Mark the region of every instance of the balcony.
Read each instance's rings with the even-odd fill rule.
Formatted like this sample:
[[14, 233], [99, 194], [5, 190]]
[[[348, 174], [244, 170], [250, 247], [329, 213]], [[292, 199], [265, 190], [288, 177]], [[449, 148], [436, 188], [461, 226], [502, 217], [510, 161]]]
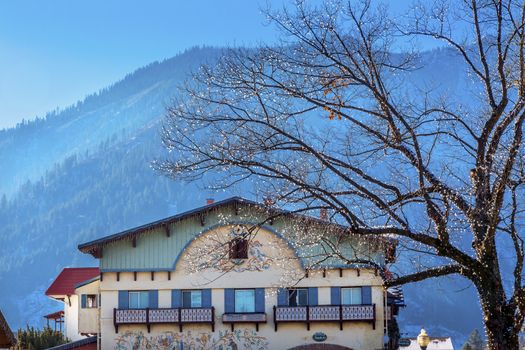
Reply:
[[370, 322], [375, 330], [375, 304], [370, 305], [331, 305], [309, 306], [274, 306], [274, 319], [275, 331], [277, 331], [279, 323], [299, 322], [306, 323], [308, 331], [310, 328], [310, 323], [315, 322], [339, 322], [341, 331], [343, 328], [343, 322]]
[[267, 321], [266, 313], [249, 312], [251, 313], [227, 313], [223, 314], [222, 318], [222, 322], [226, 324], [231, 324], [231, 329], [233, 332], [235, 323], [254, 323], [256, 326], [256, 331], [259, 331], [259, 323], [266, 323]]
[[148, 332], [150, 332], [151, 325], [156, 324], [178, 324], [181, 332], [184, 324], [210, 324], [213, 332], [215, 324], [215, 313], [214, 306], [210, 308], [157, 308], [135, 309], [114, 309], [114, 324], [116, 333], [118, 333], [118, 328], [120, 325], [143, 324], [147, 326]]

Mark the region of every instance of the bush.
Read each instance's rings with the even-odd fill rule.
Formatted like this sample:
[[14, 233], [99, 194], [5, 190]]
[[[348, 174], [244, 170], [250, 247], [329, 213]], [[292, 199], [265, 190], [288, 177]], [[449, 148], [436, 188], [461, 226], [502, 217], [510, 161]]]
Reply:
[[17, 344], [14, 348], [14, 350], [36, 350], [45, 349], [59, 345], [67, 343], [68, 339], [59, 331], [52, 330], [50, 327], [45, 327], [42, 329], [36, 329], [32, 327], [27, 326], [25, 330], [19, 329], [17, 333]]

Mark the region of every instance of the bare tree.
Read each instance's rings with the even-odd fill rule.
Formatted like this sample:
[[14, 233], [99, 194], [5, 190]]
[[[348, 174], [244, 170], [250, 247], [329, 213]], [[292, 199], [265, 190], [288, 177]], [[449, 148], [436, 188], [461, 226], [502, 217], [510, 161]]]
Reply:
[[[421, 259], [422, 266], [399, 277], [386, 281], [387, 285], [398, 285], [456, 273], [471, 281], [478, 293], [490, 349], [518, 349], [518, 335], [525, 316], [525, 288], [523, 281], [525, 179], [523, 133], [525, 114], [525, 81], [524, 44], [525, 2], [488, 0], [460, 1], [436, 1], [429, 5], [424, 2], [415, 6], [409, 17], [390, 18], [388, 8], [366, 2], [332, 2], [315, 7], [299, 1], [294, 8], [267, 15], [282, 32], [282, 41], [277, 45], [247, 50], [231, 50], [216, 66], [204, 68], [190, 80], [168, 112], [163, 132], [163, 141], [171, 153], [158, 167], [174, 178], [196, 180], [212, 174], [224, 175], [213, 184], [224, 188], [251, 178], [259, 190], [283, 205], [306, 209], [328, 208], [334, 221], [348, 225], [348, 235], [392, 235]], [[417, 72], [425, 63], [421, 52], [398, 53], [411, 39], [422, 37], [443, 41], [462, 63], [466, 87], [459, 98], [445, 88], [419, 85]]]

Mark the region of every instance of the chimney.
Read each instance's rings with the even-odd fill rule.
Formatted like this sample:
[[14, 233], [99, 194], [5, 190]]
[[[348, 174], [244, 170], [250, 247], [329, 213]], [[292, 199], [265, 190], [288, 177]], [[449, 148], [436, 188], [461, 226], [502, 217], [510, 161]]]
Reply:
[[214, 203], [214, 198], [207, 198], [206, 201], [206, 205], [210, 205]]
[[324, 221], [327, 221], [328, 219], [328, 209], [326, 208], [321, 208], [320, 211], [320, 219]]

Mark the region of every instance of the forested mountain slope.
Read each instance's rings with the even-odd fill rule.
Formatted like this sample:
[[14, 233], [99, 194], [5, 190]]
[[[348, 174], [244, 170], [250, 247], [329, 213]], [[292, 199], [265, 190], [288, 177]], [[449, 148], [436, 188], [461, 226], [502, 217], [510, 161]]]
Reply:
[[[210, 194], [197, 188], [196, 184], [177, 183], [154, 172], [149, 164], [163, 153], [159, 132], [164, 111], [185, 76], [201, 63], [214, 61], [222, 50], [206, 48], [190, 50], [171, 59], [146, 66], [129, 75], [119, 82], [66, 109], [49, 113], [45, 118], [24, 123], [16, 128], [0, 131], [0, 194], [5, 193], [0, 200], [0, 286], [7, 286], [0, 295], [0, 306], [15, 329], [28, 323], [35, 325], [43, 323], [42, 314], [59, 309], [61, 305], [46, 298], [43, 293], [50, 282], [64, 266], [95, 265], [96, 261], [78, 252], [76, 246], [80, 243], [138, 225], [201, 205]], [[442, 279], [439, 283], [431, 281], [405, 288], [408, 307], [402, 311], [402, 329], [412, 332], [424, 325], [430, 329], [430, 334], [462, 337], [480, 324], [480, 313], [473, 290], [464, 282]], [[449, 50], [435, 50], [421, 57], [427, 67], [414, 73], [413, 79], [421, 80], [423, 86], [449, 90], [454, 93], [465, 89], [467, 82], [460, 80], [458, 70], [463, 69]], [[250, 196], [249, 191], [214, 195], [218, 199], [235, 195]]]
[[56, 163], [71, 155], [82, 154], [87, 150], [96, 150], [99, 144], [110, 138], [131, 138], [137, 130], [145, 127], [149, 123], [158, 121], [170, 99], [176, 91], [176, 87], [190, 71], [197, 70], [200, 64], [214, 60], [220, 50], [209, 48], [195, 48], [173, 58], [160, 62], [155, 62], [128, 75], [122, 80], [62, 110], [58, 110], [48, 113], [45, 117], [32, 121], [20, 123], [15, 129], [0, 130], [0, 163], [2, 167], [0, 174], [0, 193], [11, 194], [28, 179], [37, 180]]

